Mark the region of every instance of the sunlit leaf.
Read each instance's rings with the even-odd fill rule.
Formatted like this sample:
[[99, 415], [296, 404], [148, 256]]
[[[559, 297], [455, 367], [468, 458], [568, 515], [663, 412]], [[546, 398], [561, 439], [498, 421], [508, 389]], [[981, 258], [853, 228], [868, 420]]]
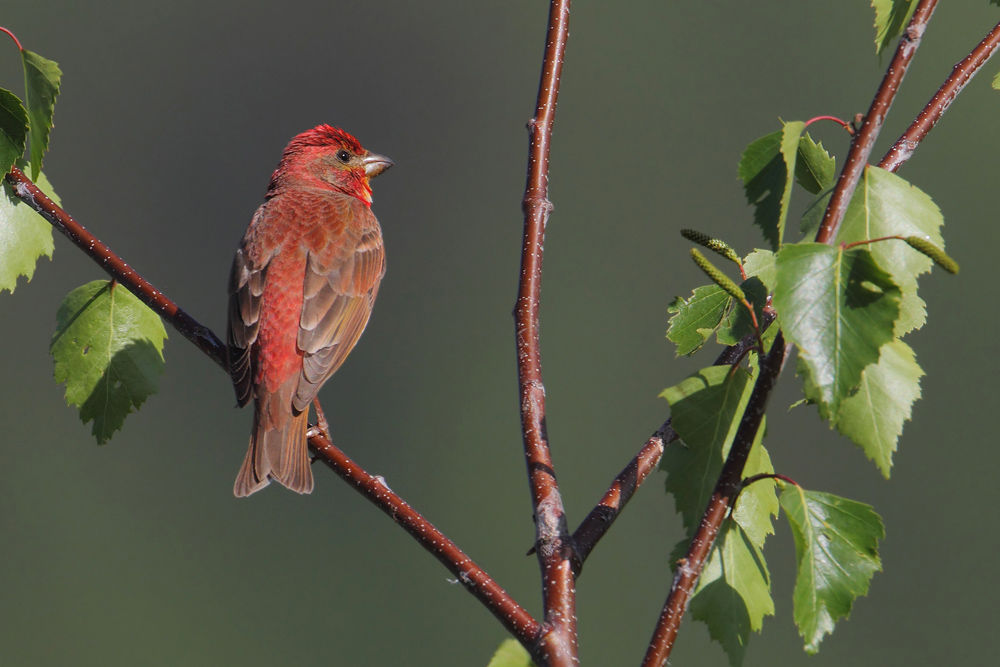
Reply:
[[[34, 273], [38, 259], [42, 256], [51, 258], [54, 248], [52, 226], [36, 212], [14, 195], [8, 183], [4, 180], [0, 197], [0, 293], [4, 290], [14, 291], [19, 276], [25, 276], [29, 281]], [[58, 205], [59, 201], [44, 173], [40, 173], [36, 185]]]
[[25, 49], [21, 51], [25, 78], [27, 107], [30, 124], [30, 151], [31, 179], [35, 180], [40, 172], [44, 154], [48, 147], [50, 130], [53, 126], [54, 105], [59, 92], [62, 73], [55, 62]]
[[871, 577], [882, 567], [877, 553], [878, 541], [884, 537], [884, 529], [880, 518], [870, 506], [826, 493], [807, 491], [793, 485], [787, 485], [781, 493], [780, 502], [792, 529], [796, 547], [798, 570], [793, 598], [793, 614], [808, 653], [816, 653], [823, 637], [833, 631], [836, 621], [849, 615], [855, 598], [867, 594]]
[[496, 651], [487, 667], [534, 667], [529, 654], [518, 641], [512, 638], [505, 639]]
[[728, 521], [723, 524], [690, 603], [692, 617], [707, 624], [711, 637], [722, 645], [733, 667], [738, 667], [742, 664], [751, 631], [760, 632], [765, 615], [774, 615], [774, 605], [770, 593], [770, 579], [763, 553], [737, 523]]
[[802, 243], [785, 246], [777, 255], [777, 284], [772, 300], [787, 338], [798, 347], [817, 392], [817, 399], [825, 416], [835, 423], [841, 403], [857, 385], [865, 367], [878, 360], [880, 347], [893, 339], [894, 324], [899, 314], [900, 291], [886, 272], [879, 269], [868, 250], [857, 248], [849, 250], [813, 243]]
[[732, 298], [716, 285], [698, 287], [693, 291], [693, 295], [686, 301], [678, 296], [668, 308], [668, 312], [673, 313], [667, 333], [667, 338], [677, 344], [677, 355], [688, 355], [698, 350], [719, 325]]
[[55, 379], [57, 383], [66, 382], [66, 403], [79, 406], [81, 419], [85, 424], [93, 420], [93, 433], [99, 444], [104, 444], [123, 425], [125, 417], [158, 390], [159, 377], [163, 372], [162, 350], [166, 332], [159, 317], [124, 288], [105, 281], [95, 281], [71, 291], [57, 311], [57, 327], [49, 349], [55, 361]]
[[[865, 171], [846, 212], [836, 240], [848, 244], [860, 241], [891, 236], [914, 236], [925, 239], [937, 247], [945, 248], [940, 229], [944, 221], [940, 210], [929, 196], [903, 179], [885, 170], [870, 166]], [[897, 337], [923, 326], [926, 319], [925, 304], [917, 295], [917, 277], [931, 270], [934, 264], [930, 258], [914, 249], [901, 240], [889, 240], [867, 245], [878, 265], [888, 272], [902, 293], [899, 319], [894, 333]], [[827, 191], [807, 211], [802, 220], [803, 231], [813, 235], [819, 226], [829, 198]]]
[[875, 42], [878, 54], [881, 55], [885, 49], [895, 46], [900, 36], [912, 17], [917, 5], [917, 0], [872, 0], [872, 6], [876, 11], [875, 23], [876, 35]]
[[837, 422], [838, 430], [861, 447], [869, 458], [873, 460], [885, 477], [889, 477], [894, 452], [905, 421], [909, 420], [913, 403], [921, 396], [919, 381], [923, 372], [916, 362], [913, 350], [903, 342], [896, 340], [882, 347], [878, 363], [865, 367], [857, 391], [843, 402]]
[[832, 187], [836, 177], [836, 159], [831, 157], [821, 143], [814, 142], [809, 134], [805, 133], [799, 140], [798, 157], [795, 167], [795, 174], [796, 180], [804, 189], [813, 194], [818, 194], [824, 190]]

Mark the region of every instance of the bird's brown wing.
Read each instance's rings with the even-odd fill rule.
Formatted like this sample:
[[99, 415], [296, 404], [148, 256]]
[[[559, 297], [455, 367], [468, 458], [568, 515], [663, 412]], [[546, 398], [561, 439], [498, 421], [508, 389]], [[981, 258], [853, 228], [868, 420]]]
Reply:
[[366, 327], [385, 268], [383, 242], [378, 224], [370, 210], [366, 207], [353, 210], [355, 224], [346, 226], [343, 237], [344, 249], [334, 258], [328, 258], [321, 252], [310, 252], [307, 258], [304, 282], [304, 298], [297, 341], [298, 348], [304, 353], [303, 366], [293, 403], [294, 410], [305, 410], [323, 384], [341, 365]]
[[[229, 369], [236, 392], [239, 407], [245, 406], [252, 397], [252, 384], [253, 374], [251, 349], [257, 338], [262, 299], [266, 277], [267, 263], [255, 265], [251, 258], [247, 256], [242, 245], [235, 255], [229, 282], [229, 305], [227, 335], [228, 348], [227, 352]], [[259, 218], [266, 213], [263, 205], [255, 214], [251, 227], [257, 224]]]

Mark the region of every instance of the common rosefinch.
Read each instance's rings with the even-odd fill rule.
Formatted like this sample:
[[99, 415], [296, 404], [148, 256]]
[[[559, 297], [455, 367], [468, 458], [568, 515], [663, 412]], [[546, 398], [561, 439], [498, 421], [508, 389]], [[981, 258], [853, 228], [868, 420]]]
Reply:
[[254, 426], [248, 451], [234, 487], [235, 496], [244, 497], [264, 487], [273, 479], [297, 493], [310, 493], [313, 488], [306, 438], [308, 407], [321, 387], [345, 360], [367, 324], [385, 267], [382, 233], [371, 208], [369, 180], [394, 164], [387, 158], [367, 152], [353, 136], [337, 128], [324, 124], [292, 138], [270, 182], [265, 201], [257, 210], [236, 253], [229, 284], [228, 362], [240, 407], [254, 399]]

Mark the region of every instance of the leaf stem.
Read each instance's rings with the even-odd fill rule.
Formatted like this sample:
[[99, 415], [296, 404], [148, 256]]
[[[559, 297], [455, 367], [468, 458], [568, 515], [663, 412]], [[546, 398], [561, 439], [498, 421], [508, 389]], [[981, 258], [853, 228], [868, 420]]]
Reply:
[[21, 44], [18, 39], [13, 32], [6, 28], [0, 25], [0, 32], [6, 33], [15, 43], [20, 52], [24, 50]]
[[849, 134], [854, 135], [854, 130], [850, 123], [834, 116], [828, 115], [820, 115], [822, 116], [817, 116], [810, 119], [805, 122], [804, 127], [807, 127], [815, 122], [826, 120], [834, 122], [842, 126]]

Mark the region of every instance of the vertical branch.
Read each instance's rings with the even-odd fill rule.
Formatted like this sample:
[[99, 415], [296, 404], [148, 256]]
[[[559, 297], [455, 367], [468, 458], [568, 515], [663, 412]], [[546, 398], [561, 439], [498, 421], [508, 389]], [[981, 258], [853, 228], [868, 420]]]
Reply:
[[668, 597], [641, 667], [661, 667], [668, 659], [683, 617], [712, 547], [733, 500], [741, 487], [743, 470], [767, 406], [768, 399], [780, 373], [786, 357], [786, 345], [780, 331], [770, 352], [762, 362], [759, 375], [730, 450], [698, 529], [693, 537], [685, 557], [679, 561]]
[[878, 166], [889, 171], [894, 172], [907, 161], [920, 143], [927, 135], [965, 86], [994, 53], [1000, 44], [1000, 23], [998, 23], [967, 57], [955, 65], [951, 73], [921, 112], [881, 161]]
[[864, 170], [885, 118], [936, 6], [938, 0], [920, 0], [911, 20], [903, 34], [892, 60], [861, 127], [854, 137], [844, 166], [830, 200], [816, 238], [816, 242], [830, 244], [835, 239], [851, 198]]
[[550, 144], [568, 31], [570, 0], [551, 0], [543, 65], [535, 113], [528, 125], [530, 142], [526, 189], [522, 206], [525, 218], [520, 280], [517, 301], [514, 311], [515, 321], [522, 431], [536, 526], [536, 548], [541, 570], [546, 632], [539, 645], [539, 656], [548, 667], [559, 667], [578, 664], [575, 604], [575, 579], [571, 565], [572, 551], [561, 497], [559, 492], [547, 439], [545, 420], [545, 392], [542, 380], [539, 340], [539, 317], [544, 231], [552, 206], [548, 199], [548, 175]]

